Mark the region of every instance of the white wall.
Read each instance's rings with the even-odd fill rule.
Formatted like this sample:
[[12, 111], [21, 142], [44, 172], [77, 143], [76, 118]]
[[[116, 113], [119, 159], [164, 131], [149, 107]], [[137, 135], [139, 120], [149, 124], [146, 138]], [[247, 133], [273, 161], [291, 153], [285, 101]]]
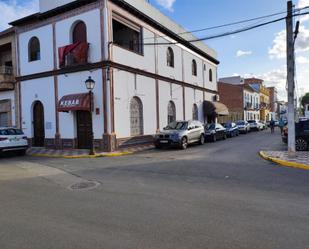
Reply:
[[202, 123], [203, 121], [203, 95], [202, 91], [191, 89], [193, 88], [185, 88], [185, 106], [186, 120], [192, 120], [193, 116], [193, 106], [195, 103], [198, 107], [199, 111], [199, 119]]
[[[88, 61], [92, 63], [101, 61], [101, 44], [100, 21], [100, 13], [99, 8], [91, 11], [72, 17], [56, 23], [56, 46], [57, 48], [72, 44], [72, 29], [75, 23], [79, 21], [83, 21], [86, 25], [87, 29], [87, 40], [90, 45], [89, 48], [89, 54]], [[59, 66], [59, 59], [57, 55], [57, 63]]]
[[15, 100], [15, 96], [14, 91], [2, 91], [4, 92], [0, 92], [0, 100], [11, 100], [11, 114], [12, 126], [16, 126], [16, 117], [15, 113], [16, 111]]
[[130, 137], [130, 102], [133, 97], [136, 96], [140, 98], [143, 104], [144, 128], [144, 135], [151, 135], [155, 134], [156, 130], [156, 108], [155, 85], [155, 80], [141, 76], [135, 76], [134, 74], [122, 71], [116, 70], [114, 72], [114, 86], [115, 108], [115, 132], [118, 138], [125, 138]]
[[[99, 107], [100, 111], [100, 115], [96, 115], [94, 110], [93, 116], [93, 127], [94, 135], [95, 139], [101, 139], [104, 132], [104, 125], [103, 102], [103, 97], [102, 74], [100, 69], [91, 73], [87, 71], [64, 75], [59, 76], [58, 81], [58, 92], [59, 100], [66, 95], [77, 93], [85, 93], [87, 92], [84, 81], [90, 76], [96, 83], [93, 91], [94, 95], [94, 109]], [[61, 138], [71, 139], [77, 137], [76, 121], [75, 112], [71, 112], [67, 113], [63, 112], [59, 112], [59, 120], [60, 132]]]
[[[44, 78], [31, 80], [22, 82], [21, 87], [22, 122], [22, 127], [25, 133], [29, 138], [33, 137], [33, 128], [32, 124], [33, 118], [33, 103], [36, 101], [41, 101], [44, 107], [45, 132], [45, 138], [54, 138], [56, 133], [55, 112], [54, 86], [54, 81], [52, 76], [48, 78]], [[46, 129], [46, 123], [51, 123], [51, 129]]]
[[175, 105], [176, 109], [176, 120], [183, 120], [183, 90], [182, 86], [161, 81], [159, 81], [159, 103], [160, 123], [160, 127], [161, 131], [164, 127], [166, 127], [168, 123], [167, 117], [168, 119], [168, 105], [170, 101], [173, 101]]
[[[132, 67], [144, 70], [150, 72], [155, 73], [155, 51], [154, 46], [151, 45], [147, 46], [149, 45], [144, 46], [144, 52], [143, 54], [139, 54], [120, 47], [116, 45], [112, 45], [112, 57], [113, 61]], [[150, 38], [154, 36], [154, 34], [146, 29], [144, 27], [143, 29], [143, 33], [144, 37]], [[149, 43], [153, 43], [155, 41], [152, 39], [147, 39], [148, 44]]]
[[[53, 46], [52, 25], [48, 25], [37, 29], [22, 33], [19, 36], [20, 52], [19, 54], [21, 75], [26, 75], [43, 72], [45, 71], [49, 71], [53, 69]], [[28, 46], [30, 39], [35, 36], [40, 40], [41, 55], [41, 59], [37, 61], [30, 62], [28, 56]]]

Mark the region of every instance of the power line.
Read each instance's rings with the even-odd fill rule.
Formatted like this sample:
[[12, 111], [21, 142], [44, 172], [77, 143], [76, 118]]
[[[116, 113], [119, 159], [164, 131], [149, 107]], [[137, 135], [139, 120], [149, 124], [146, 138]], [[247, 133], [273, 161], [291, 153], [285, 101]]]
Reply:
[[[247, 19], [225, 24], [208, 27], [194, 30], [190, 31], [180, 32], [182, 33], [177, 33], [177, 35], [182, 35], [184, 34], [195, 33], [210, 30], [221, 28], [225, 27], [232, 26], [239, 24], [250, 22], [257, 20], [265, 19], [271, 17], [288, 13], [285, 11], [281, 11], [283, 12], [279, 12], [271, 14], [253, 18]], [[299, 12], [305, 9], [308, 9], [309, 7], [309, 6], [305, 6], [305, 7], [294, 9], [294, 13], [297, 12]], [[143, 40], [152, 39], [155, 37], [145, 37], [147, 38], [143, 38]], [[167, 37], [169, 36], [159, 36], [156, 38], [162, 38]]]

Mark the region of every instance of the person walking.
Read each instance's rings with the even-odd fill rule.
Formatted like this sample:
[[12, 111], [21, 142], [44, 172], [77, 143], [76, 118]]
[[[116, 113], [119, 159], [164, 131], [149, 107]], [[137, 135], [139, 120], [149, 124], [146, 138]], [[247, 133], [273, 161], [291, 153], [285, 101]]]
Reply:
[[283, 119], [280, 119], [279, 124], [281, 135], [283, 133], [283, 129], [285, 125], [285, 121], [284, 123]]
[[273, 134], [274, 132], [275, 126], [275, 122], [272, 118], [270, 122], [271, 133]]

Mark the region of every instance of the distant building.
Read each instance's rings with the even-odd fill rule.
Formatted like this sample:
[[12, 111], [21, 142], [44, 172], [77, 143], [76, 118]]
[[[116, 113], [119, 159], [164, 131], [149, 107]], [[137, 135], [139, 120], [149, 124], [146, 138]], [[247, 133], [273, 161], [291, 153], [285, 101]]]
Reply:
[[225, 117], [224, 120], [229, 121], [243, 120], [260, 119], [260, 112], [259, 108], [260, 104], [260, 96], [258, 90], [253, 88], [250, 84], [245, 84], [245, 79], [239, 76], [234, 77], [220, 78], [218, 84], [218, 89], [220, 97], [220, 101], [228, 107], [229, 111], [229, 116]]
[[19, 112], [19, 85], [15, 82], [16, 67], [15, 32], [13, 28], [0, 32], [0, 126], [13, 126], [20, 127]]
[[277, 89], [274, 87], [268, 87], [270, 95], [269, 94], [270, 102], [270, 114], [272, 119], [277, 120], [279, 119], [280, 113], [278, 113], [278, 104]]

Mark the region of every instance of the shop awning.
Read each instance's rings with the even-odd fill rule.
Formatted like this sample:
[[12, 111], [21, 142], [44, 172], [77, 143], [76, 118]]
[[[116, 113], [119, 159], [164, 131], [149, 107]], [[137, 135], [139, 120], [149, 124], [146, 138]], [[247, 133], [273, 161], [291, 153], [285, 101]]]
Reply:
[[229, 113], [228, 109], [224, 104], [220, 102], [204, 101], [203, 105], [204, 115], [207, 116], [225, 116], [229, 115]]
[[58, 112], [80, 111], [90, 111], [90, 107], [93, 106], [91, 103], [93, 96], [88, 93], [78, 93], [80, 94], [75, 94], [67, 95], [63, 96], [58, 103], [58, 108], [57, 106]]

